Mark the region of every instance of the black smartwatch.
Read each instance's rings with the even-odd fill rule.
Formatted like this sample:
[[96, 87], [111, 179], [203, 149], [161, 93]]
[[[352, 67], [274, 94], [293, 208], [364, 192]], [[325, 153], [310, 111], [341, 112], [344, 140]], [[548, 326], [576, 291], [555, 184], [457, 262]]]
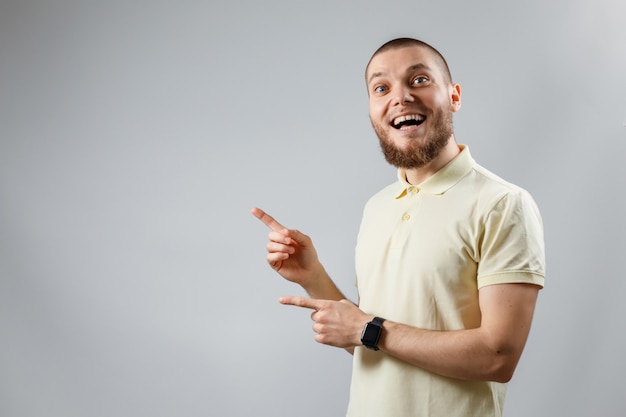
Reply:
[[366, 348], [373, 350], [379, 350], [378, 345], [377, 347], [382, 331], [382, 324], [385, 319], [379, 317], [375, 317], [372, 321], [367, 323], [364, 328], [361, 337], [361, 341]]

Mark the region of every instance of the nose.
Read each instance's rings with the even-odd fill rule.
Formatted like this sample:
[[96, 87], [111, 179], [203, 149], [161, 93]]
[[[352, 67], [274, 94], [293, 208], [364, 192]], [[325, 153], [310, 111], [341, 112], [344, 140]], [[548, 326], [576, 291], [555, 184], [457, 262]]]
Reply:
[[393, 97], [394, 103], [395, 105], [406, 104], [404, 103], [414, 102], [415, 100], [410, 91], [408, 87], [404, 86], [399, 86], [395, 89], [395, 93]]

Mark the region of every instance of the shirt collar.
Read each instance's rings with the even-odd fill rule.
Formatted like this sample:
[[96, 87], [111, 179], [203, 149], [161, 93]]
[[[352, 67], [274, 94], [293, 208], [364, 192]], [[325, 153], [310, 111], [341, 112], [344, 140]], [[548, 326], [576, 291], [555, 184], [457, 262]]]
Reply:
[[462, 179], [472, 168], [475, 163], [471, 155], [468, 147], [462, 144], [458, 145], [461, 152], [452, 160], [446, 165], [426, 180], [419, 184], [413, 185], [407, 182], [406, 177], [406, 170], [402, 168], [398, 168], [398, 183], [399, 187], [396, 199], [406, 196], [409, 189], [414, 188], [434, 195], [443, 194]]

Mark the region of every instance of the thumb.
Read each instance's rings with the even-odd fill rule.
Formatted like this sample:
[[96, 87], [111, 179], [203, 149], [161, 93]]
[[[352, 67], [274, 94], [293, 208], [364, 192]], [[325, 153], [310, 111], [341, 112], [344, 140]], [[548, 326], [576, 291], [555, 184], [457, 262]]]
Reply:
[[309, 246], [311, 246], [311, 240], [309, 236], [308, 236], [296, 229], [290, 229], [288, 232], [288, 236], [292, 238], [297, 244], [304, 247]]

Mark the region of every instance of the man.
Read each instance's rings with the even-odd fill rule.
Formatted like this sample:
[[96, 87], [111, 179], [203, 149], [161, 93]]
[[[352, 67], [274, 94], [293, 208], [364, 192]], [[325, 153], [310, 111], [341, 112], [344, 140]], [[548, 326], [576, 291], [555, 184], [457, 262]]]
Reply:
[[375, 52], [366, 69], [370, 118], [387, 161], [398, 168], [398, 180], [373, 196], [365, 206], [356, 246], [356, 265], [359, 306], [347, 301], [322, 267], [310, 238], [296, 230], [287, 229], [259, 208], [252, 209], [253, 214], [270, 227], [267, 261], [284, 278], [302, 286], [311, 297], [282, 297], [279, 302], [311, 309], [317, 342], [347, 349], [355, 355], [348, 415], [356, 417], [464, 416], [501, 416], [506, 387], [515, 370], [529, 332], [538, 292], [544, 282], [543, 222], [530, 194], [485, 170], [472, 159], [467, 146], [457, 145], [452, 126], [452, 114], [461, 108], [461, 86], [453, 83], [446, 61], [437, 50], [418, 40], [403, 38], [390, 41]]

